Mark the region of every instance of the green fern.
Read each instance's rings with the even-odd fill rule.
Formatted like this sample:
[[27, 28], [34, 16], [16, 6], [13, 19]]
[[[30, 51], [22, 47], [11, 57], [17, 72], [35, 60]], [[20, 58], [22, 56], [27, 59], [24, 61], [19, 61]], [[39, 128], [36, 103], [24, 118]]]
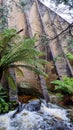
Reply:
[[68, 54], [67, 52], [67, 55], [68, 59], [69, 59], [73, 61], [73, 54], [69, 52]]
[[[15, 83], [13, 79], [8, 70], [10, 68], [14, 68], [18, 69], [19, 70], [18, 71], [22, 71], [20, 70], [19, 69], [19, 67], [24, 67], [35, 72], [36, 73], [44, 76], [48, 76], [47, 75], [43, 70], [44, 70], [43, 65], [47, 63], [48, 63], [48, 62], [42, 59], [39, 59], [39, 57], [43, 55], [43, 53], [37, 50], [36, 51], [35, 45], [35, 41], [36, 41], [35, 37], [31, 38], [26, 38], [22, 40], [17, 33], [15, 29], [8, 29], [4, 30], [1, 34], [0, 32], [0, 73], [1, 71], [0, 77], [0, 81], [2, 77], [3, 72], [7, 79], [9, 84], [14, 88], [15, 87]], [[18, 63], [16, 62], [21, 62], [21, 64], [17, 65], [12, 63]], [[21, 73], [23, 72], [20, 72]]]
[[56, 91], [60, 90], [64, 93], [71, 94], [73, 94], [73, 78], [65, 77], [63, 77], [62, 80], [56, 80], [50, 83], [57, 85], [55, 86], [55, 90], [58, 90]]

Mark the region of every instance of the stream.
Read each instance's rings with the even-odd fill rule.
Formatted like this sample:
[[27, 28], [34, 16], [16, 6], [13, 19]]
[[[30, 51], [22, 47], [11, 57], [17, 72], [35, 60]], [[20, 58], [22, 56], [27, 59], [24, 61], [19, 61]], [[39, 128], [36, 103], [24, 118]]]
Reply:
[[58, 106], [54, 104], [48, 103], [48, 107], [44, 102], [41, 102], [41, 105], [39, 100], [34, 100], [32, 101], [28, 102], [30, 103], [24, 104], [22, 105], [22, 109], [20, 113], [17, 113], [13, 118], [13, 116], [16, 111], [16, 110], [10, 112], [3, 115], [0, 115], [0, 130], [73, 130], [73, 125], [69, 118], [68, 117], [67, 109], [66, 111], [65, 109]]

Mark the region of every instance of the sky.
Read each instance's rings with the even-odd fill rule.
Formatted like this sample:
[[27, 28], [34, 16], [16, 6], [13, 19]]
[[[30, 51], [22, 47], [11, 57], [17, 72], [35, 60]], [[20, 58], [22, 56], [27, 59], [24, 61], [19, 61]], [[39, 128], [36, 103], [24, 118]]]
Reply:
[[70, 23], [72, 23], [73, 21], [73, 9], [69, 10], [69, 6], [63, 4], [63, 3], [56, 6], [55, 3], [50, 0], [40, 0], [43, 4], [44, 2], [44, 6], [45, 5], [51, 9], [53, 11], [54, 11], [64, 19]]

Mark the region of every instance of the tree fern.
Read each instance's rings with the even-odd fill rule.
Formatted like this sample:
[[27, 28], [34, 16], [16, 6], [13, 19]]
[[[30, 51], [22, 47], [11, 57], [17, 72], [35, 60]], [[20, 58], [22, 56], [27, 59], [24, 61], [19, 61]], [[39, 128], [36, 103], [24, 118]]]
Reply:
[[[38, 51], [37, 49], [36, 51], [35, 45], [35, 41], [36, 41], [35, 37], [31, 38], [27, 38], [21, 39], [17, 33], [15, 29], [7, 29], [3, 31], [0, 35], [0, 71], [1, 69], [0, 80], [2, 77], [3, 72], [6, 76], [7, 79], [10, 85], [11, 82], [11, 85], [14, 89], [15, 85], [14, 80], [12, 78], [9, 71], [6, 71], [10, 68], [14, 68], [21, 73], [22, 73], [20, 69], [18, 68], [20, 67], [24, 67], [35, 72], [36, 73], [44, 76], [48, 76], [47, 75], [43, 70], [44, 70], [43, 65], [44, 64], [48, 62], [42, 59], [39, 59], [39, 56], [43, 55], [43, 53]], [[17, 62], [21, 62], [21, 64], [16, 64], [14, 63], [19, 63]]]

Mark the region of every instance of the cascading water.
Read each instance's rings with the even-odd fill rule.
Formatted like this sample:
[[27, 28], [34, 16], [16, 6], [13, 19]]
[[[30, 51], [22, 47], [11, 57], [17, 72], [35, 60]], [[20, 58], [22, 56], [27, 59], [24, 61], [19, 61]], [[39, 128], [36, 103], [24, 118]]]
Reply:
[[38, 109], [35, 107], [39, 104], [35, 102], [37, 101], [35, 100], [36, 101], [31, 101], [31, 102], [25, 105], [23, 105], [23, 109], [20, 113], [16, 114], [14, 118], [12, 117], [16, 110], [0, 116], [0, 130], [73, 130], [73, 126], [71, 122], [70, 123], [70, 119], [67, 116], [67, 112], [66, 110], [55, 105], [50, 104], [49, 103], [47, 108], [46, 105], [42, 103], [41, 104], [40, 108], [39, 110], [35, 110]]

